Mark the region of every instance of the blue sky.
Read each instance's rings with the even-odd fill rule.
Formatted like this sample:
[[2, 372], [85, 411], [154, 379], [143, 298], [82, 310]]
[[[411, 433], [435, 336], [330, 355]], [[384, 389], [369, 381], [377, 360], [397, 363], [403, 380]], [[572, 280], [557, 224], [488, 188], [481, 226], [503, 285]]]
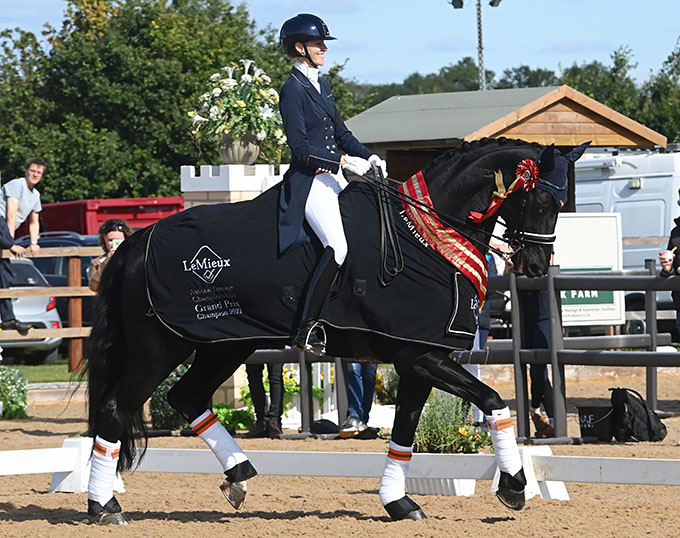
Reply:
[[[561, 68], [596, 60], [611, 65], [611, 54], [622, 45], [630, 47], [639, 66], [632, 73], [639, 82], [647, 80], [651, 72], [656, 73], [676, 46], [680, 33], [680, 2], [673, 0], [503, 0], [498, 7], [492, 8], [483, 0], [482, 13], [485, 68], [495, 71], [497, 80], [505, 69], [521, 65], [551, 69], [559, 74]], [[382, 83], [401, 82], [408, 74], [434, 72], [467, 56], [477, 59], [477, 29], [476, 0], [464, 0], [464, 8], [454, 10], [447, 0], [338, 0], [331, 2], [300, 0], [245, 0], [251, 14], [260, 28], [269, 25], [278, 29], [283, 21], [297, 13], [308, 12], [322, 16], [338, 40], [330, 43], [326, 62], [339, 63], [348, 60], [344, 75], [362, 82]], [[17, 26], [38, 33], [45, 21], [59, 26], [66, 4], [66, 0], [0, 0], [0, 29]]]

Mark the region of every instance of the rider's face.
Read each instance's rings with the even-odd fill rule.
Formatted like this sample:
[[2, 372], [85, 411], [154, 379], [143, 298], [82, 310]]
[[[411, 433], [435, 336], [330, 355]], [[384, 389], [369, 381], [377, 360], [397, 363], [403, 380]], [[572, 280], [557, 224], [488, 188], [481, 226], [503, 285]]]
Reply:
[[[318, 66], [324, 65], [324, 54], [328, 49], [323, 40], [318, 40], [314, 41], [310, 41], [306, 42], [307, 50], [312, 62]], [[296, 48], [300, 54], [304, 54], [304, 47], [301, 42], [296, 43]], [[306, 63], [310, 63], [306, 57], [301, 60]]]

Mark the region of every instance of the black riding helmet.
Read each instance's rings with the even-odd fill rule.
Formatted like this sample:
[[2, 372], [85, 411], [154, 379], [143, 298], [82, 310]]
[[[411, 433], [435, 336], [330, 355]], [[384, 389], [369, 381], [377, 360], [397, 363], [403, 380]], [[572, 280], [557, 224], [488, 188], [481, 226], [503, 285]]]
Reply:
[[[337, 39], [330, 35], [330, 31], [324, 21], [319, 17], [312, 14], [300, 14], [288, 20], [282, 25], [280, 33], [280, 44], [285, 54], [290, 57], [306, 57], [314, 67], [318, 67], [311, 59], [307, 51], [306, 42], [320, 40], [332, 40]], [[294, 46], [298, 42], [303, 43], [305, 54], [300, 54]]]

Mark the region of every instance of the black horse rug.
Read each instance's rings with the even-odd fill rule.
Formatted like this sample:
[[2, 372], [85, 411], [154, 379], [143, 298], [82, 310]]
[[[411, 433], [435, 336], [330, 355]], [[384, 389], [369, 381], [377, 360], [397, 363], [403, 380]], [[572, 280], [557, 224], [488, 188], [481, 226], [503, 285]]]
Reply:
[[[244, 339], [287, 339], [296, 330], [298, 301], [322, 247], [316, 240], [279, 257], [277, 253], [277, 206], [280, 186], [276, 186], [251, 201], [227, 204], [199, 206], [160, 220], [150, 233], [145, 263], [148, 297], [157, 316], [169, 328], [183, 337], [200, 342], [211, 342]], [[363, 330], [405, 340], [433, 344], [450, 350], [470, 349], [477, 323], [478, 295], [471, 282], [431, 247], [417, 232], [397, 199], [391, 205], [403, 254], [404, 270], [387, 286], [381, 285], [378, 277], [381, 261], [379, 212], [375, 188], [368, 184], [355, 182], [340, 194], [340, 205], [349, 246], [348, 257], [320, 317], [326, 325], [338, 329]]]

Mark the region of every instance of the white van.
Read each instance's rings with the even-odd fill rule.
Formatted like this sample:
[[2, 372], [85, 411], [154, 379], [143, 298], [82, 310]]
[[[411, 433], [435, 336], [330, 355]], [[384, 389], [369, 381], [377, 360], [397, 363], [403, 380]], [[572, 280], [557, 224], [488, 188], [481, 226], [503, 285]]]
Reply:
[[[643, 269], [647, 258], [656, 260], [658, 269], [658, 253], [666, 247], [670, 231], [674, 225], [674, 219], [680, 215], [680, 208], [677, 203], [680, 186], [680, 150], [677, 144], [670, 144], [668, 153], [637, 150], [606, 150], [595, 148], [586, 152], [575, 164], [575, 199], [577, 212], [620, 212], [623, 241], [623, 269]], [[626, 297], [626, 311], [639, 311], [644, 309], [644, 296], [640, 293], [628, 293]], [[659, 309], [673, 308], [670, 302], [670, 292], [659, 293]], [[660, 311], [658, 319], [675, 319], [674, 311]], [[637, 313], [626, 316], [628, 320], [639, 318]], [[638, 325], [636, 333], [645, 327]]]

